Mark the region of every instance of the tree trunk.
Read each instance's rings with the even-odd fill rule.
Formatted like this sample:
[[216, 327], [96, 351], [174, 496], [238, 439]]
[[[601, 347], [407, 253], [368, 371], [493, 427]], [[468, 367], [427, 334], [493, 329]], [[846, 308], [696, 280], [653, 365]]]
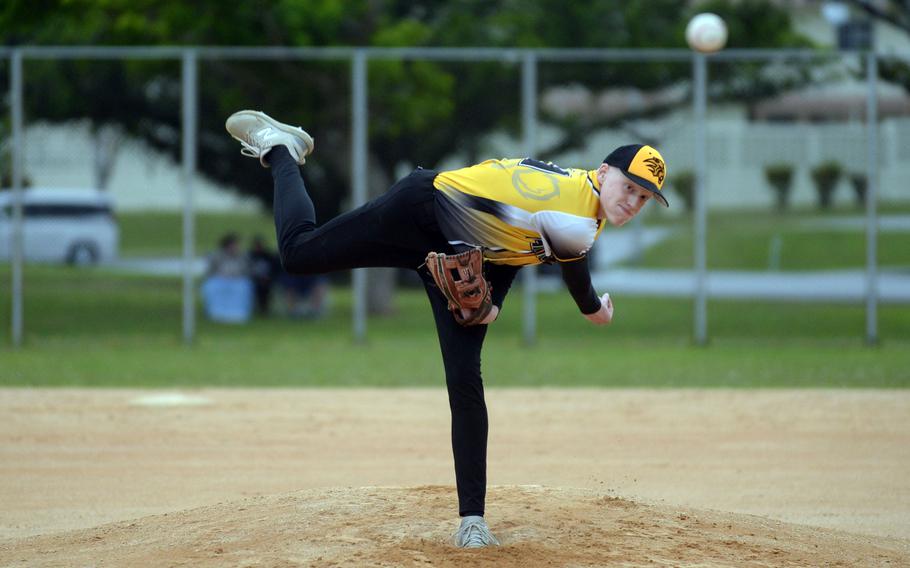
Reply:
[[369, 268], [367, 277], [368, 285], [367, 304], [369, 315], [387, 316], [397, 314], [397, 307], [394, 303], [397, 280], [397, 268]]
[[123, 137], [121, 129], [113, 125], [103, 125], [96, 129], [93, 129], [92, 134], [95, 150], [94, 161], [95, 187], [103, 191], [107, 189], [111, 178], [121, 142]]

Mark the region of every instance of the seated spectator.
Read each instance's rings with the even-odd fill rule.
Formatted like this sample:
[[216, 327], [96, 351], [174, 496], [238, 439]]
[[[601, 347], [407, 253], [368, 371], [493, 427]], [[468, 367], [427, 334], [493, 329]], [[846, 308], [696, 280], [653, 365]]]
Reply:
[[327, 315], [329, 306], [329, 279], [324, 275], [291, 275], [283, 271], [278, 279], [283, 291], [285, 313], [291, 318], [319, 319]]
[[240, 250], [240, 238], [234, 233], [229, 233], [220, 240], [219, 249], [208, 258], [208, 265], [202, 288], [203, 303], [206, 315], [213, 321], [225, 323], [243, 323], [251, 318], [253, 307], [253, 283], [251, 278], [249, 258]]
[[240, 239], [237, 234], [232, 232], [225, 235], [219, 240], [219, 248], [208, 257], [208, 261], [207, 276], [242, 277], [250, 277], [250, 260], [242, 251], [240, 245]]
[[271, 293], [275, 279], [281, 272], [280, 262], [276, 254], [267, 248], [264, 238], [260, 235], [256, 235], [252, 240], [249, 255], [250, 267], [254, 288], [256, 311], [259, 315], [268, 315], [271, 304]]

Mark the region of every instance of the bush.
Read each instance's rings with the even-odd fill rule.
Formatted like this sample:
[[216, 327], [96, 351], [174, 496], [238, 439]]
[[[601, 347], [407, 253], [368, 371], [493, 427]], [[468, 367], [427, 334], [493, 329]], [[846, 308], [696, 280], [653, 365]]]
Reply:
[[[6, 169], [0, 177], [0, 189], [8, 189], [12, 188], [12, 176], [11, 167]], [[22, 188], [27, 188], [32, 187], [33, 184], [31, 178], [27, 174], [23, 174], [22, 179]]]
[[669, 181], [672, 188], [681, 198], [687, 211], [692, 211], [694, 204], [695, 174], [692, 170], [683, 170], [670, 177]]
[[768, 165], [765, 169], [765, 177], [776, 193], [777, 210], [782, 211], [787, 210], [789, 203], [789, 198], [792, 186], [794, 166], [788, 163], [779, 163]]
[[818, 165], [810, 172], [817, 191], [819, 199], [819, 205], [821, 209], [829, 209], [831, 205], [834, 190], [842, 174], [842, 169], [839, 163], [834, 161], [828, 161]]
[[853, 188], [856, 201], [858, 206], [863, 207], [865, 203], [866, 194], [868, 185], [868, 180], [865, 173], [855, 172], [850, 175], [850, 181]]

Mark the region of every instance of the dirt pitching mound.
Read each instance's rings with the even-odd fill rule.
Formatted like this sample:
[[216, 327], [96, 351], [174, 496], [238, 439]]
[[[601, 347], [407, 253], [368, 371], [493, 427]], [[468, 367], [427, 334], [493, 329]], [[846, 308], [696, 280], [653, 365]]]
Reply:
[[479, 550], [460, 550], [452, 547], [454, 490], [450, 487], [427, 486], [410, 488], [375, 487], [301, 491], [288, 494], [247, 499], [73, 531], [0, 542], [0, 565], [55, 566], [59, 565], [280, 566], [488, 566], [506, 567], [638, 565], [758, 566], [807, 565], [848, 566], [897, 566], [910, 564], [910, 546], [904, 541], [784, 523], [754, 516], [703, 510], [680, 510], [661, 505], [645, 505], [588, 490], [526, 486], [493, 487], [489, 492], [489, 524], [502, 543], [501, 547]]

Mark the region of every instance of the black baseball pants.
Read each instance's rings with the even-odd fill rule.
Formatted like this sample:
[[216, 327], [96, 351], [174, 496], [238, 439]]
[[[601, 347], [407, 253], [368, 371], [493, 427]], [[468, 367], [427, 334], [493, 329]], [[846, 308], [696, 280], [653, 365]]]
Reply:
[[[297, 164], [283, 146], [276, 146], [267, 156], [274, 182], [274, 213], [280, 256], [285, 270], [293, 274], [311, 274], [365, 267], [395, 267], [417, 270], [423, 280], [433, 312], [443, 359], [452, 420], [451, 435], [460, 512], [462, 516], [483, 515], [485, 506], [488, 421], [481, 375], [480, 356], [487, 325], [461, 327], [447, 309], [447, 302], [422, 264], [428, 252], [455, 252], [440, 231], [434, 207], [435, 191], [432, 184], [436, 172], [419, 169], [399, 181], [380, 197], [350, 212], [341, 215], [317, 228], [313, 203], [307, 193]], [[486, 275], [500, 299], [508, 289], [516, 272], [515, 268], [487, 265]]]

